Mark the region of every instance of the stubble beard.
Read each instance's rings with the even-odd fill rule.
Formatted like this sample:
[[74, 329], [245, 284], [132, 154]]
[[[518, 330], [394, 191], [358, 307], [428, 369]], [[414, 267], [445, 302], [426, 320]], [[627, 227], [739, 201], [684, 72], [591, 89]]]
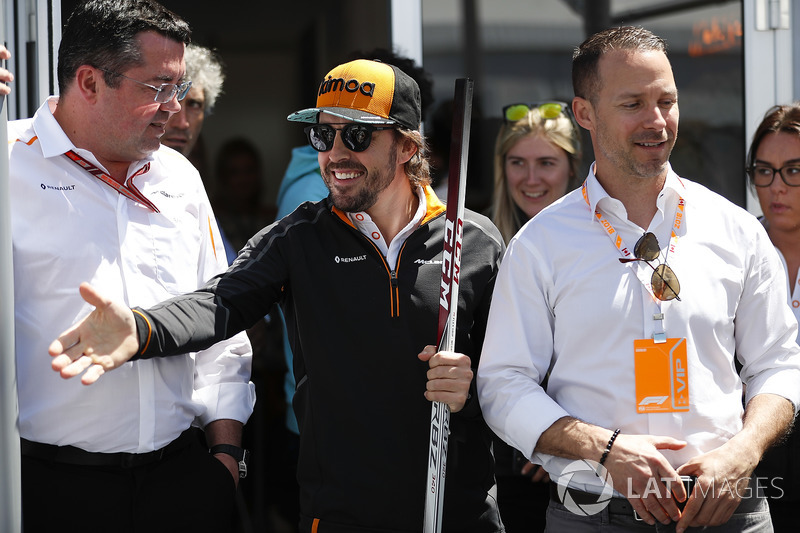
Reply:
[[336, 163], [329, 164], [326, 168], [321, 170], [324, 181], [329, 190], [334, 206], [341, 211], [353, 213], [366, 211], [375, 205], [381, 192], [387, 189], [394, 179], [397, 162], [397, 152], [393, 143], [388, 161], [383, 169], [376, 168], [369, 170], [360, 165], [362, 171], [366, 173], [358, 190], [353, 193], [344, 194], [331, 187], [335, 179], [332, 171], [338, 167], [346, 169], [354, 169], [352, 164], [337, 165]]
[[[651, 160], [642, 162], [637, 160], [630, 151], [628, 151], [612, 142], [608, 142], [606, 135], [601, 135], [599, 138], [606, 141], [601, 143], [600, 149], [606, 159], [613, 162], [614, 166], [627, 175], [643, 180], [647, 180], [657, 178], [664, 175], [667, 170], [669, 158], [675, 141], [672, 141], [672, 145], [667, 153], [665, 160]], [[657, 141], [639, 140], [638, 142], [659, 142]], [[668, 143], [672, 140], [667, 140]]]

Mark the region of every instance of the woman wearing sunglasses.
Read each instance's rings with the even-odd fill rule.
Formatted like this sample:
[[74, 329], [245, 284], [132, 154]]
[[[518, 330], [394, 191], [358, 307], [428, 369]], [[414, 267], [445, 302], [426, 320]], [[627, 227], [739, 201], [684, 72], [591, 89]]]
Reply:
[[[755, 133], [747, 158], [746, 171], [758, 197], [763, 216], [761, 220], [787, 269], [789, 288], [789, 300], [796, 317], [800, 320], [800, 280], [797, 273], [800, 268], [800, 103], [770, 107]], [[796, 510], [800, 497], [800, 441], [796, 428], [786, 442], [768, 451], [756, 472], [758, 477], [772, 481], [765, 484], [775, 532], [796, 531]]]
[[[575, 185], [581, 158], [580, 132], [571, 117], [568, 104], [561, 102], [545, 102], [536, 104], [514, 104], [503, 107], [503, 122], [496, 140], [494, 161], [494, 194], [492, 218], [506, 242], [533, 216], [559, 198]], [[521, 454], [496, 437], [494, 447], [497, 465], [498, 503], [507, 533], [544, 531], [549, 492], [546, 472], [530, 462]]]
[[568, 104], [561, 102], [544, 102], [535, 104], [513, 104], [503, 108], [503, 123], [497, 137], [495, 146], [493, 220], [507, 242], [520, 229], [522, 225], [545, 207], [564, 195], [573, 185], [578, 173], [581, 156], [580, 133], [571, 116]]

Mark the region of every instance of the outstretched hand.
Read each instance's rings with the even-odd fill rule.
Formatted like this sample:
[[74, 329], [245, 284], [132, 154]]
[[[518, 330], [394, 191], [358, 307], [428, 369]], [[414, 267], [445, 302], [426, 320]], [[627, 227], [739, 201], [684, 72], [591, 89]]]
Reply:
[[128, 307], [105, 298], [88, 283], [81, 283], [79, 290], [81, 295], [86, 302], [95, 306], [95, 310], [81, 321], [64, 332], [49, 346], [48, 351], [53, 358], [52, 369], [59, 372], [63, 378], [68, 379], [83, 373], [81, 381], [84, 385], [91, 385], [104, 373], [120, 366], [138, 352], [139, 345], [133, 312]]

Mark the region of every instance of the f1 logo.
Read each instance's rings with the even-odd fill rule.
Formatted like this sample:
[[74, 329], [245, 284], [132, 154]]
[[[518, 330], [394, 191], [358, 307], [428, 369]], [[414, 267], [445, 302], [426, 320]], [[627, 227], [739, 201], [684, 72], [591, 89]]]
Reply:
[[650, 405], [660, 405], [664, 403], [670, 396], [647, 396], [640, 401], [639, 405], [640, 407]]

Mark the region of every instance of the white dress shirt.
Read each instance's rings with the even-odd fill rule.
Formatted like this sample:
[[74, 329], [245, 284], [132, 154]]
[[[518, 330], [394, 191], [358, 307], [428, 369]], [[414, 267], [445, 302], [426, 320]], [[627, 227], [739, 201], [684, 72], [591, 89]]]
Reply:
[[[587, 200], [578, 188], [531, 219], [510, 242], [496, 283], [478, 374], [478, 388], [483, 414], [492, 429], [556, 478], [572, 460], [532, 452], [540, 435], [558, 419], [568, 415], [625, 434], [669, 436], [689, 442], [681, 451], [661, 451], [674, 467], [729, 440], [742, 426], [742, 380], [746, 385], [747, 400], [760, 393], [775, 393], [792, 401], [796, 410], [800, 399], [800, 348], [796, 345], [797, 322], [788, 306], [784, 268], [762, 225], [753, 216], [708, 189], [679, 177], [670, 169], [649, 228], [644, 229], [629, 221], [623, 204], [606, 193], [591, 171], [586, 181]], [[652, 316], [663, 312], [663, 327], [668, 338], [686, 338], [690, 405], [689, 413], [637, 414], [633, 340], [652, 339], [660, 324]], [[666, 256], [680, 283], [680, 301], [659, 302], [650, 293], [651, 267], [643, 262], [619, 263], [621, 255], [594, 213], [597, 208], [617, 230], [629, 250], [646, 230], [656, 234], [664, 260], [680, 197], [686, 201], [675, 249]], [[734, 352], [742, 364], [741, 380], [734, 367]], [[539, 385], [550, 370], [546, 393]]]
[[9, 123], [10, 181], [15, 300], [16, 356], [19, 400], [19, 427], [22, 438], [57, 445], [73, 445], [92, 452], [145, 452], [164, 447], [194, 423], [202, 426], [216, 419], [248, 420], [255, 401], [254, 385], [249, 382], [252, 350], [244, 333], [198, 353], [126, 363], [90, 386], [83, 386], [78, 379], [64, 380], [52, 369], [47, 347], [59, 334], [93, 310], [78, 294], [78, 284], [87, 280], [102, 293], [129, 306], [150, 306], [175, 295], [193, 290], [227, 266], [217, 225], [198, 172], [178, 153], [163, 146], [147, 159], [130, 164], [128, 181], [148, 164], [150, 168], [134, 178], [136, 187], [161, 210], [158, 214], [123, 196], [62, 154], [71, 149], [100, 169], [104, 168], [90, 152], [75, 148], [53, 116], [58, 99], [53, 96], [39, 108], [34, 118]]
[[[797, 321], [800, 323], [800, 272], [799, 270], [793, 283], [791, 283], [787, 274], [786, 278], [787, 284], [788, 302], [791, 307]], [[784, 256], [780, 250], [776, 246], [776, 250], [784, 266], [788, 272], [788, 267]], [[798, 332], [798, 342], [800, 342], [800, 329]]]

